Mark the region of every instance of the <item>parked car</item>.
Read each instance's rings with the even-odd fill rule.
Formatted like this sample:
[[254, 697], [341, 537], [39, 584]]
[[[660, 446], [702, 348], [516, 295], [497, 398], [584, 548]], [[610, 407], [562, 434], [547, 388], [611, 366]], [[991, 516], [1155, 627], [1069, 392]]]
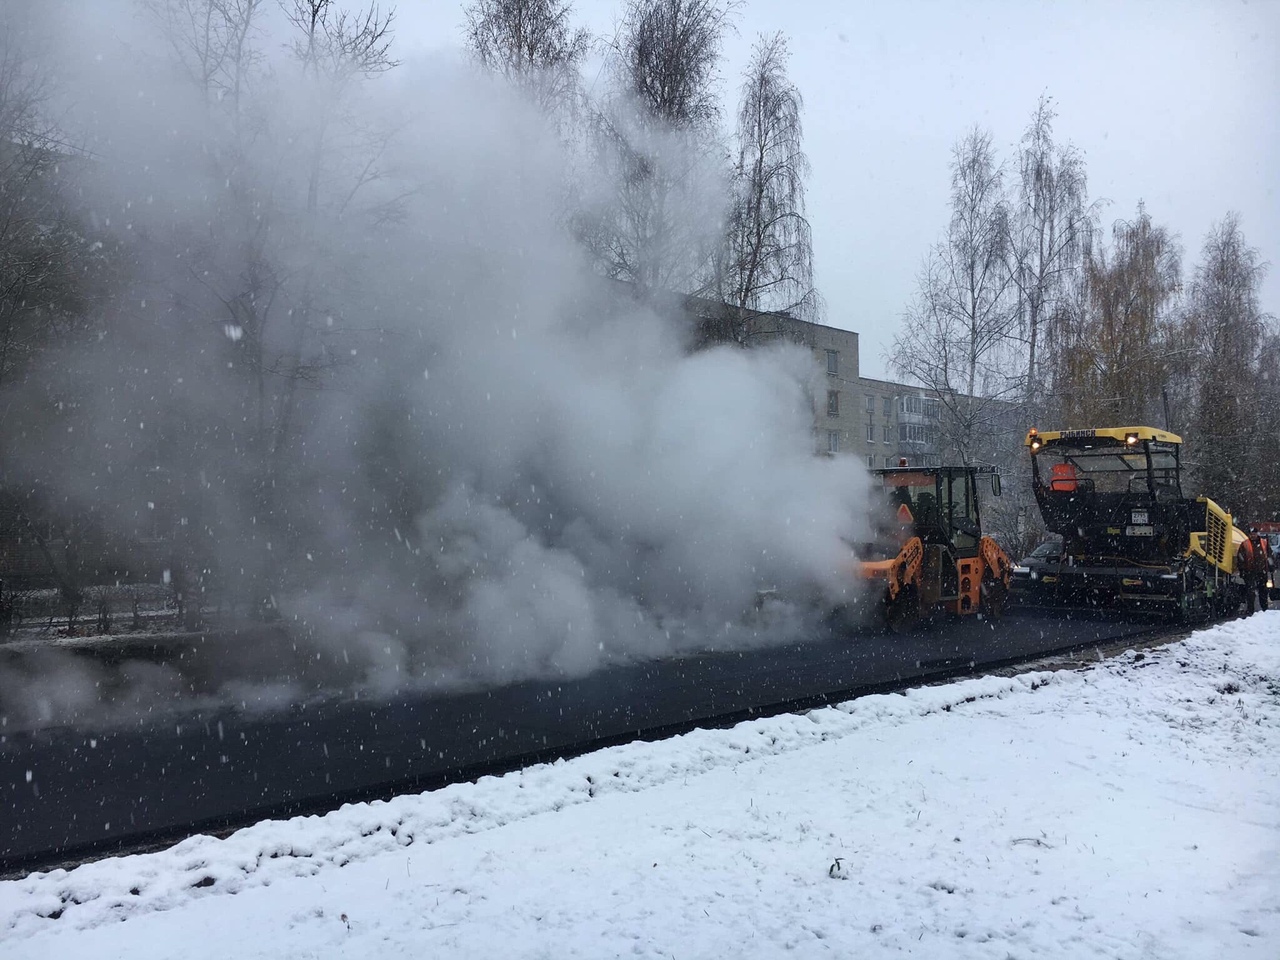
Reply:
[[1012, 569], [1011, 586], [1014, 592], [1026, 595], [1032, 595], [1056, 583], [1057, 572], [1062, 560], [1063, 542], [1060, 538], [1052, 538], [1039, 544], [1027, 555], [1016, 563]]

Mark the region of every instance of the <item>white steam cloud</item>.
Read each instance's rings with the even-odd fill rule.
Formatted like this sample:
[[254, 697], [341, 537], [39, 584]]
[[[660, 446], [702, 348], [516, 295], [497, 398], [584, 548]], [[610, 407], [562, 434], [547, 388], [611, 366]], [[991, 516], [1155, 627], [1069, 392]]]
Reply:
[[[296, 119], [313, 111], [281, 67], [273, 96], [260, 96], [245, 154], [231, 161], [195, 99], [114, 44], [97, 40], [105, 59], [75, 47], [73, 110], [97, 159], [78, 199], [119, 243], [128, 291], [104, 307], [102, 340], [58, 357], [57, 369], [87, 400], [45, 432], [33, 430], [22, 462], [74, 504], [94, 504], [126, 532], [136, 515], [140, 484], [159, 470], [190, 525], [204, 531], [224, 585], [271, 581], [275, 605], [295, 627], [299, 651], [281, 651], [279, 671], [319, 658], [336, 680], [387, 690], [450, 678], [490, 681], [585, 672], [619, 659], [792, 639], [811, 632], [822, 609], [853, 598], [849, 543], [865, 539], [866, 474], [849, 458], [815, 457], [812, 424], [816, 369], [809, 350], [793, 345], [688, 352], [687, 319], [594, 275], [562, 212], [569, 183], [582, 195], [607, 196], [521, 99], [453, 63], [405, 64], [350, 105], [364, 130], [388, 131], [373, 180], [342, 211], [330, 207], [317, 238], [296, 227], [306, 186]], [[262, 450], [254, 448], [255, 381], [245, 370], [255, 330], [233, 322], [225, 278], [242, 278], [251, 263], [240, 251], [257, 241], [279, 301], [261, 339], [287, 354], [291, 311], [310, 310], [309, 344], [328, 365], [314, 381], [268, 383], [273, 397], [294, 388], [301, 398], [277, 469], [272, 516], [259, 515]], [[766, 626], [751, 614], [765, 589], [786, 601]], [[233, 196], [223, 171], [233, 164], [261, 206]], [[336, 198], [351, 172], [335, 159], [321, 187]], [[697, 209], [689, 228], [716, 229]]]

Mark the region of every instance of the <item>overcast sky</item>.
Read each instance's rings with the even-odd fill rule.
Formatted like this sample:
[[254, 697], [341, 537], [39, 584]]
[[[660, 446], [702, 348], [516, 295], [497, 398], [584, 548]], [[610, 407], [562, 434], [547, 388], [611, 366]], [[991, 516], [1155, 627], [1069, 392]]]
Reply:
[[[758, 34], [782, 30], [791, 39], [791, 74], [805, 96], [805, 142], [813, 170], [808, 193], [818, 284], [827, 302], [826, 323], [860, 332], [863, 376], [889, 376], [885, 358], [923, 256], [945, 227], [950, 146], [973, 124], [986, 125], [1008, 159], [1042, 91], [1056, 99], [1058, 138], [1073, 141], [1086, 154], [1091, 195], [1108, 199], [1103, 225], [1132, 216], [1140, 198], [1156, 221], [1178, 233], [1184, 249], [1184, 274], [1190, 276], [1208, 228], [1229, 210], [1239, 211], [1245, 236], [1273, 266], [1263, 288], [1262, 309], [1280, 316], [1280, 33], [1280, 0], [1155, 0], [906, 2], [838, 0], [745, 0], [738, 13], [736, 34], [726, 43], [722, 85], [727, 125], [732, 120], [742, 70]], [[399, 53], [461, 44], [461, 0], [403, 0], [399, 5]], [[624, 0], [577, 0], [578, 21], [605, 39], [613, 36]]]

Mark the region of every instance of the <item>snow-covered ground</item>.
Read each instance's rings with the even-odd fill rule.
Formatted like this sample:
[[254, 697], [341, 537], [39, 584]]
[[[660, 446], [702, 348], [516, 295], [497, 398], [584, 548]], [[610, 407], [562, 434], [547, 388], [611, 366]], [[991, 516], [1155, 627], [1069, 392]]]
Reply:
[[1182, 643], [1097, 664], [1089, 669], [970, 680], [636, 745], [389, 802], [351, 806], [324, 817], [262, 823], [222, 841], [196, 837], [162, 853], [109, 860], [0, 884], [0, 954], [4, 957], [249, 958], [254, 957], [695, 958], [813, 956], [1216, 958], [1280, 958], [1280, 610], [1204, 630]]

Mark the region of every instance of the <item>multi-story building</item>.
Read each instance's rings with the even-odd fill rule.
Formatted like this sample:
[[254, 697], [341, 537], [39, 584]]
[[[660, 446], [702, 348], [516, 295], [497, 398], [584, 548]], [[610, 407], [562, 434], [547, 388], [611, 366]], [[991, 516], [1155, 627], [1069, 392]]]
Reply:
[[939, 401], [924, 388], [870, 378], [858, 377], [857, 384], [862, 393], [863, 429], [864, 448], [856, 451], [864, 456], [869, 468], [895, 466], [904, 456], [912, 464], [932, 463], [937, 460]]
[[942, 403], [929, 388], [860, 376], [859, 333], [794, 318], [790, 314], [764, 311], [744, 314], [730, 306], [703, 298], [685, 298], [685, 306], [701, 329], [700, 344], [730, 341], [746, 346], [757, 346], [784, 339], [809, 347], [814, 357], [813, 403], [815, 451], [823, 454], [856, 456], [871, 469], [897, 465], [901, 457], [914, 464], [937, 464], [940, 458]]
[[809, 347], [814, 356], [818, 385], [814, 390], [814, 433], [817, 452], [858, 456], [870, 469], [896, 465], [902, 457], [919, 464], [938, 462], [940, 400], [927, 388], [860, 376], [859, 333], [792, 318], [785, 314], [764, 314], [755, 320], [753, 342], [785, 338]]

